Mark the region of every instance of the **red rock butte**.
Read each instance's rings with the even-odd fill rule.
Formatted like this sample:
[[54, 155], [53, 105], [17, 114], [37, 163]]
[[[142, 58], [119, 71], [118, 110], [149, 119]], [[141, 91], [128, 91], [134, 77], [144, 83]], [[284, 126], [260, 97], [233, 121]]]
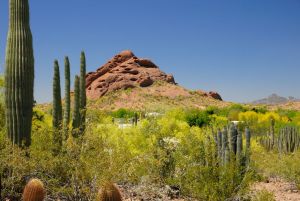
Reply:
[[147, 87], [152, 85], [156, 81], [164, 81], [172, 84], [176, 84], [173, 76], [167, 74], [163, 72], [150, 60], [136, 57], [131, 50], [125, 50], [115, 56], [111, 59], [105, 64], [96, 70], [96, 72], [91, 72], [86, 75], [86, 89], [87, 97], [91, 99], [96, 99], [105, 95], [106, 93], [121, 89], [125, 89], [137, 87]]

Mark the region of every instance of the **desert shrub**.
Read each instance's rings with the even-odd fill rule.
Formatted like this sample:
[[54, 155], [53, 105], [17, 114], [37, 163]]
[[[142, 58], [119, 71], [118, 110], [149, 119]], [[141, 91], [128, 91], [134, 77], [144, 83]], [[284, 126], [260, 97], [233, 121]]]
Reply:
[[267, 177], [272, 176], [277, 176], [282, 177], [290, 181], [294, 181], [299, 187], [300, 185], [300, 162], [299, 164], [300, 157], [300, 151], [298, 151], [292, 154], [280, 154], [279, 155], [277, 151], [268, 151], [264, 149], [261, 145], [254, 141], [253, 140], [252, 147], [253, 147], [252, 152], [253, 164], [257, 171]]
[[186, 119], [187, 123], [191, 126], [196, 126], [201, 127], [205, 126], [209, 124], [211, 119], [210, 120], [210, 115], [206, 110], [200, 111], [202, 110], [190, 110], [192, 111], [188, 111], [186, 115]]
[[135, 112], [124, 108], [119, 108], [121, 109], [116, 110], [118, 111], [112, 112], [112, 116], [115, 118], [129, 118], [134, 117]]
[[43, 181], [47, 190], [47, 196], [52, 199], [71, 200], [94, 200], [100, 185], [107, 181], [113, 181], [117, 183], [128, 183], [136, 185], [142, 183], [178, 186], [183, 194], [188, 196], [206, 200], [223, 200], [234, 196], [247, 186], [249, 181], [248, 172], [241, 172], [234, 162], [226, 167], [220, 166], [215, 151], [215, 143], [210, 130], [204, 127], [190, 126], [186, 121], [185, 117], [186, 111], [180, 109], [171, 111], [160, 117], [156, 118], [143, 119], [137, 126], [124, 129], [120, 129], [109, 121], [111, 117], [103, 113], [88, 111], [89, 118], [85, 134], [77, 138], [73, 138], [70, 134], [68, 139], [63, 142], [59, 152], [54, 152], [56, 145], [48, 114], [38, 110], [33, 122], [32, 143], [29, 149], [21, 150], [11, 145], [3, 132], [0, 136], [0, 171], [3, 176], [2, 182], [4, 187], [3, 193], [5, 197], [11, 196], [18, 200], [21, 195], [23, 187], [30, 178], [38, 178]]

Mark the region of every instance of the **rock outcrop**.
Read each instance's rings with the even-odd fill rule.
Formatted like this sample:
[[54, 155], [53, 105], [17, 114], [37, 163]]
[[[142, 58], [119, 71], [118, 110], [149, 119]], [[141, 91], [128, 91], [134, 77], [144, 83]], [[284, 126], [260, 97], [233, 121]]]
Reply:
[[109, 92], [121, 89], [133, 88], [138, 86], [143, 87], [147, 87], [152, 85], [156, 81], [164, 81], [172, 84], [176, 84], [173, 76], [166, 74], [159, 69], [151, 60], [138, 58], [130, 50], [125, 50], [115, 56], [104, 65], [95, 72], [91, 72], [87, 74], [86, 79], [86, 87], [87, 97], [91, 99], [95, 99], [100, 97], [104, 95]]
[[197, 92], [203, 96], [210, 97], [217, 100], [223, 101], [221, 95], [218, 93], [213, 91], [205, 92], [207, 91], [197, 90]]

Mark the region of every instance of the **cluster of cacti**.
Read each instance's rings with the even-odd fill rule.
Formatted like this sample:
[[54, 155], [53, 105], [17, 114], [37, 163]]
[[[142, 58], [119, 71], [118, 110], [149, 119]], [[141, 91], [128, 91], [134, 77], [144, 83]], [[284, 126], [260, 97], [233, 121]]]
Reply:
[[286, 127], [281, 129], [279, 133], [278, 140], [278, 149], [280, 153], [289, 153], [297, 151], [300, 147], [300, 136], [297, 128], [296, 127], [288, 126]]
[[260, 144], [267, 150], [269, 151], [273, 149], [274, 149], [275, 145], [275, 120], [273, 119], [271, 119], [271, 123], [270, 130], [267, 134], [266, 136], [262, 136], [259, 140]]
[[[63, 125], [64, 132], [66, 136], [65, 137], [66, 139], [68, 131], [70, 120], [71, 101], [70, 94], [70, 65], [69, 58], [65, 56], [65, 101], [64, 114], [62, 118], [61, 90], [60, 84], [59, 67], [58, 62], [59, 61], [55, 60], [54, 70], [53, 87], [53, 128], [62, 128], [61, 126]], [[81, 56], [80, 58], [81, 62], [80, 69], [80, 77], [75, 75], [74, 88], [74, 99], [72, 121], [72, 128], [77, 130], [81, 132], [85, 129], [86, 107], [86, 92], [85, 88], [86, 64], [85, 56], [84, 52], [81, 52]]]
[[224, 165], [228, 164], [230, 161], [235, 160], [240, 164], [242, 162], [242, 158], [249, 162], [250, 152], [250, 144], [251, 136], [250, 131], [247, 127], [245, 131], [246, 139], [246, 149], [244, 153], [243, 150], [243, 136], [242, 132], [238, 131], [237, 126], [231, 124], [228, 129], [226, 126], [222, 131], [220, 130], [219, 129], [216, 138], [216, 144], [218, 157], [219, 159], [222, 163]]
[[283, 128], [281, 128], [277, 136], [275, 136], [275, 128], [274, 130], [275, 121], [273, 120], [272, 119], [271, 124], [270, 132], [265, 136], [260, 137], [259, 141], [262, 146], [268, 151], [276, 149], [277, 150], [281, 153], [289, 153], [297, 151], [300, 147], [300, 136], [298, 130], [298, 128], [293, 126], [287, 126]]
[[6, 118], [7, 132], [9, 137], [14, 144], [29, 146], [31, 141], [32, 112], [33, 104], [34, 67], [34, 62], [32, 38], [29, 21], [29, 5], [28, 0], [10, 0], [9, 3], [10, 11], [8, 36], [7, 40], [5, 72], [5, 91], [6, 113]]
[[[23, 201], [42, 201], [45, 199], [46, 195], [46, 191], [44, 185], [42, 181], [38, 179], [31, 179], [26, 185], [23, 191], [22, 198]], [[106, 182], [100, 189], [97, 196], [96, 200], [99, 201], [122, 201], [122, 196], [118, 186], [111, 182]]]
[[23, 201], [43, 201], [45, 198], [46, 192], [43, 183], [38, 179], [31, 179], [27, 184], [24, 189], [23, 193], [22, 198]]

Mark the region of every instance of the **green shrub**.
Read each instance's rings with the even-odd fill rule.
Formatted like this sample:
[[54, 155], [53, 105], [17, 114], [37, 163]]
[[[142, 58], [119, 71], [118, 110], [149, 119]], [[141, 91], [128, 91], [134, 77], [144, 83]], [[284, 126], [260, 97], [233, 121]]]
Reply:
[[186, 120], [189, 125], [191, 126], [195, 126], [202, 127], [210, 124], [210, 120], [211, 122], [210, 115], [205, 109], [205, 111], [197, 110], [193, 110], [188, 112], [187, 112], [186, 116]]

